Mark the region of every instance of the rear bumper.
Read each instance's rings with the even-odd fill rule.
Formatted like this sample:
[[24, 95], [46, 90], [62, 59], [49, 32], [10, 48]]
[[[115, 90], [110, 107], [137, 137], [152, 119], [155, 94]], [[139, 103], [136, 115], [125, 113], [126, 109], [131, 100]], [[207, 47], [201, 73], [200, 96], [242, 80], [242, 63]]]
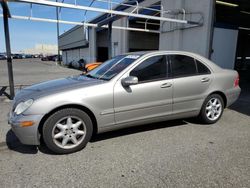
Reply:
[[[15, 134], [22, 144], [31, 145], [39, 145], [40, 143], [40, 135], [38, 129], [39, 124], [42, 118], [42, 115], [26, 115], [28, 116], [22, 115], [12, 115], [12, 113], [9, 117], [8, 122], [11, 126], [12, 130]], [[27, 127], [22, 127], [21, 128], [20, 123], [24, 121], [33, 121], [34, 123], [34, 125]]]
[[239, 97], [241, 91], [240, 87], [235, 87], [237, 88], [233, 88], [227, 91], [226, 93], [227, 101], [227, 106], [225, 107], [228, 107], [234, 103]]

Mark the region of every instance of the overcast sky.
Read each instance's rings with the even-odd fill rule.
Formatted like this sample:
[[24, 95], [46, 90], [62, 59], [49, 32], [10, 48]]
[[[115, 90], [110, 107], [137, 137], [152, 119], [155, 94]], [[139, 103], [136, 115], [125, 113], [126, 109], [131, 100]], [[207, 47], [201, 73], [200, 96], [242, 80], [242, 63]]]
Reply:
[[[11, 48], [13, 52], [17, 52], [21, 50], [29, 48], [33, 48], [37, 44], [57, 44], [57, 37], [56, 24], [54, 23], [37, 22], [33, 21], [19, 20], [10, 19], [9, 22], [11, 42]], [[49, 18], [56, 19], [56, 8], [52, 7], [48, 7], [39, 5], [33, 5], [32, 12], [34, 17]], [[61, 16], [62, 20], [73, 21], [77, 21], [79, 22], [84, 20], [84, 11], [65, 9], [61, 9]], [[25, 3], [9, 3], [10, 13], [13, 15], [30, 16], [30, 5]], [[3, 19], [4, 18], [0, 17], [0, 52], [5, 52], [5, 45], [3, 25]], [[60, 24], [60, 34], [74, 26], [72, 25]], [[93, 6], [95, 7], [108, 8], [107, 3], [98, 2], [94, 2]], [[89, 6], [92, 0], [77, 0], [78, 5], [82, 5]], [[91, 19], [95, 17], [101, 13], [91, 12], [87, 12], [87, 19]], [[65, 0], [64, 3], [74, 3], [76, 0]], [[120, 2], [123, 0], [111, 0], [114, 2]], [[0, 11], [2, 14], [2, 10], [0, 7]]]

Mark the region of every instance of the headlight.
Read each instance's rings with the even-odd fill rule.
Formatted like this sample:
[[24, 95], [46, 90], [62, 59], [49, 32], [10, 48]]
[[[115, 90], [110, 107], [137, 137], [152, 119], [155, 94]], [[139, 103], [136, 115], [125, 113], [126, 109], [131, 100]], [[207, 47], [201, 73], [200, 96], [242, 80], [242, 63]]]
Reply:
[[28, 109], [33, 103], [33, 99], [30, 99], [24, 102], [19, 103], [16, 107], [14, 111], [17, 115], [21, 114], [22, 113]]

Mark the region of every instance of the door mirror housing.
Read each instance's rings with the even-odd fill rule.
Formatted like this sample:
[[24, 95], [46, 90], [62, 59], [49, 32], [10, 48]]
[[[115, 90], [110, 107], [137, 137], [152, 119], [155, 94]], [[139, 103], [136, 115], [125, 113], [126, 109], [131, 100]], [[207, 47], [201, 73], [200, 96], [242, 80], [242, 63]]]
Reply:
[[138, 84], [138, 78], [134, 76], [130, 76], [128, 77], [127, 77], [121, 80], [122, 85], [125, 87], [129, 87], [130, 85], [134, 85]]

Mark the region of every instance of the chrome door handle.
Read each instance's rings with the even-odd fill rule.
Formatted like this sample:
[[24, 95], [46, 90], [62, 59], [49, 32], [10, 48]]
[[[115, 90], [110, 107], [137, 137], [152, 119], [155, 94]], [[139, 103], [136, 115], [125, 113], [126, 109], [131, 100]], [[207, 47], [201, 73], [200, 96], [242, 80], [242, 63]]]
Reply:
[[205, 77], [207, 78], [203, 78], [202, 77], [201, 82], [205, 83], [203, 82], [209, 82], [210, 80], [210, 78], [209, 78]]
[[170, 83], [165, 83], [161, 85], [161, 88], [168, 88], [172, 86], [172, 84]]

